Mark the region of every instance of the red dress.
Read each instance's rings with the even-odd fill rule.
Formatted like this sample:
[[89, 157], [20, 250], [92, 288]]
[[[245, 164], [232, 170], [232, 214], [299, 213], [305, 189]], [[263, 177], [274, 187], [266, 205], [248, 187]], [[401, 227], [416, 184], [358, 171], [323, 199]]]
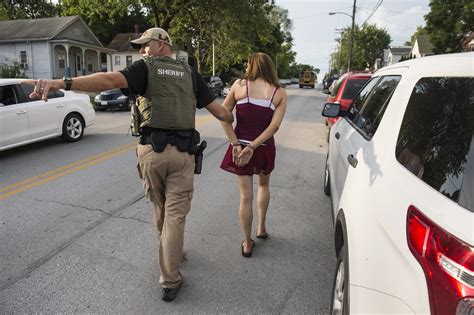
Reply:
[[[273, 101], [277, 88], [275, 88], [269, 100], [257, 99], [249, 97], [249, 82], [248, 79], [246, 83], [247, 93], [247, 97], [236, 102], [236, 118], [237, 122], [234, 130], [239, 142], [243, 145], [250, 143], [258, 137], [269, 125], [272, 119], [275, 108]], [[273, 136], [263, 144], [256, 148], [250, 161], [245, 166], [240, 167], [233, 163], [232, 154], [232, 146], [229, 145], [220, 167], [224, 170], [240, 175], [250, 175], [262, 173], [268, 175], [274, 169], [276, 150]]]

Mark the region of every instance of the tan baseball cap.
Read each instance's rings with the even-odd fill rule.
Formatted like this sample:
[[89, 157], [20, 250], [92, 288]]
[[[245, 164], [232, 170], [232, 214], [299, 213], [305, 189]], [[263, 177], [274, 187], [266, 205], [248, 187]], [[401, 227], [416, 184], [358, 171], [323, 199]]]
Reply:
[[165, 30], [161, 28], [155, 27], [156, 28], [151, 28], [147, 30], [143, 33], [139, 39], [134, 40], [130, 41], [130, 43], [133, 48], [140, 49], [142, 44], [148, 43], [149, 41], [154, 40], [158, 40], [163, 41], [171, 46], [173, 44], [169, 35]]

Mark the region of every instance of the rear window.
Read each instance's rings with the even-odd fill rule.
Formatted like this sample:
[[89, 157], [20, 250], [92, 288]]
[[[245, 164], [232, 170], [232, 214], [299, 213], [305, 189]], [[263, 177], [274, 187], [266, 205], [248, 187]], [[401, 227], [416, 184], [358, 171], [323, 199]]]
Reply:
[[346, 84], [343, 92], [342, 99], [353, 99], [365, 84], [370, 78], [366, 78], [362, 79], [349, 79]]
[[466, 77], [437, 77], [435, 78], [424, 78], [418, 81], [413, 90], [405, 113], [398, 139], [396, 151], [397, 160], [410, 171], [439, 192], [474, 213], [474, 78]]

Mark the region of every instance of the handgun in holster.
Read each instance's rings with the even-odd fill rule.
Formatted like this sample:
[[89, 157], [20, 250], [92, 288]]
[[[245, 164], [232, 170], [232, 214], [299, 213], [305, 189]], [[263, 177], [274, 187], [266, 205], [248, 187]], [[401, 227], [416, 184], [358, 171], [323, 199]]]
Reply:
[[207, 142], [204, 140], [199, 144], [197, 146], [197, 150], [195, 154], [195, 168], [194, 173], [197, 174], [201, 174], [202, 165], [203, 159], [203, 152], [207, 146]]

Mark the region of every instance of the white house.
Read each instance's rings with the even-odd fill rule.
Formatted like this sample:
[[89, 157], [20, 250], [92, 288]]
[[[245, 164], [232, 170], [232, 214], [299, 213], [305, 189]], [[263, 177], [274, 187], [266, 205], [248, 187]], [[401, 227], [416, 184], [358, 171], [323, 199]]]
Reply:
[[112, 50], [103, 46], [83, 20], [78, 16], [50, 18], [0, 21], [0, 64], [11, 65], [15, 62], [19, 63], [28, 78], [60, 78], [68, 74], [74, 77], [92, 73], [106, 69], [111, 70], [111, 56]]
[[403, 55], [407, 56], [410, 54], [411, 48], [412, 47], [406, 46], [394, 46], [392, 47], [387, 48], [389, 49], [384, 49], [384, 53], [383, 57], [382, 66], [386, 66], [399, 62]]
[[430, 41], [429, 35], [419, 35], [417, 36], [416, 36], [410, 53], [413, 57], [414, 58], [418, 58], [434, 54], [433, 51], [433, 46]]

